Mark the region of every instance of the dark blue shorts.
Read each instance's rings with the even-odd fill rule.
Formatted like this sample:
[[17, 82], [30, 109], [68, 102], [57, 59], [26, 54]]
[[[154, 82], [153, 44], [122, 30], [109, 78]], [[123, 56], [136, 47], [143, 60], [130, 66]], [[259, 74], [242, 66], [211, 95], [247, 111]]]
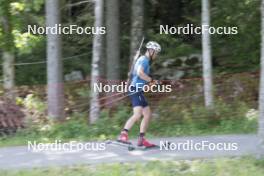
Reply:
[[144, 96], [144, 92], [142, 91], [138, 91], [140, 92], [129, 92], [129, 96], [131, 100], [132, 106], [134, 107], [139, 106], [143, 107], [143, 108], [148, 106], [148, 104]]

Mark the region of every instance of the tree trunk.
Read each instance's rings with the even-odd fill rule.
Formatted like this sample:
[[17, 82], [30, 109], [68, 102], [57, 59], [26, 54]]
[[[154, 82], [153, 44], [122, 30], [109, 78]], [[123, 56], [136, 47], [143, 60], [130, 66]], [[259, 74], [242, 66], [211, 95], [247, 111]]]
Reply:
[[[110, 85], [116, 84], [114, 83], [116, 82], [112, 80], [119, 80], [120, 78], [120, 40], [119, 33], [120, 35], [119, 24], [119, 1], [117, 0], [109, 0], [107, 1], [106, 2], [106, 25], [107, 29], [106, 40], [106, 55], [107, 69], [106, 67], [107, 73], [107, 84]], [[112, 107], [112, 103], [111, 103], [115, 97], [111, 98], [107, 98], [106, 101], [107, 107], [110, 108]], [[112, 93], [107, 93], [106, 96], [110, 96], [114, 94], [114, 93], [110, 92]]]
[[[47, 34], [47, 65], [48, 87], [48, 116], [54, 120], [62, 120], [64, 117], [64, 92], [63, 77], [63, 73], [61, 53], [61, 37], [58, 33], [58, 35], [52, 34]], [[56, 25], [54, 24], [60, 24], [60, 5], [59, 0], [46, 0], [46, 26], [48, 27], [52, 27]]]
[[[208, 31], [207, 29], [207, 31], [203, 31], [202, 40], [202, 45], [203, 65], [203, 72], [204, 88], [205, 106], [208, 107], [213, 107], [214, 103], [213, 96], [213, 84], [212, 65], [211, 46], [210, 35]], [[210, 25], [210, 11], [209, 13], [210, 7], [209, 0], [202, 0], [202, 25]]]
[[5, 96], [9, 98], [14, 100], [15, 96], [14, 88], [15, 84], [15, 80], [14, 82], [15, 76], [15, 71], [14, 66], [15, 58], [13, 53], [9, 51], [4, 51], [3, 54], [3, 77], [5, 93]]
[[120, 78], [120, 64], [119, 66], [120, 60], [120, 40], [119, 33], [120, 35], [119, 24], [119, 1], [117, 0], [110, 0], [106, 1], [106, 24], [107, 28], [106, 41], [106, 47], [107, 67], [107, 78], [111, 80], [116, 80]]
[[4, 34], [3, 32], [3, 37], [5, 42], [3, 48], [2, 47], [3, 53], [2, 52], [3, 64], [3, 80], [5, 92], [5, 96], [9, 98], [14, 100], [15, 96], [15, 89], [14, 91], [15, 83], [15, 66], [14, 68], [15, 60], [14, 51], [15, 47], [14, 42], [14, 38], [12, 34], [11, 16], [10, 7], [10, 1], [6, 1], [0, 6], [2, 6], [0, 10], [1, 11], [0, 16], [1, 14], [1, 21], [3, 28]]
[[262, 0], [261, 7], [261, 65], [260, 82], [259, 100], [259, 120], [258, 133], [260, 137], [262, 145], [264, 145], [264, 0]]
[[[93, 40], [93, 50], [91, 74], [91, 93], [90, 104], [89, 117], [89, 121], [90, 123], [94, 123], [99, 117], [100, 110], [99, 103], [99, 92], [93, 90], [94, 84], [98, 84], [99, 82], [98, 77], [99, 79], [100, 73], [99, 68], [99, 64], [102, 52], [102, 46], [103, 36], [100, 34], [95, 34]], [[95, 19], [94, 26], [97, 27], [101, 27], [103, 23], [103, 0], [95, 0], [95, 8], [94, 6]]]
[[139, 44], [142, 39], [143, 35], [144, 16], [144, 1], [142, 0], [132, 0], [132, 13], [131, 18], [132, 24], [131, 29], [131, 33], [130, 52], [130, 66], [133, 62], [133, 59], [138, 49]]

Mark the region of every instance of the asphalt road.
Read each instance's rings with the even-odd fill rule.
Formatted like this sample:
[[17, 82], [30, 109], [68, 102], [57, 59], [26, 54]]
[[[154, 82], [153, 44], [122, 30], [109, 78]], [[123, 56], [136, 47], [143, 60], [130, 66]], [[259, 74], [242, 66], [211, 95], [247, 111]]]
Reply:
[[[260, 152], [259, 141], [256, 135], [219, 135], [215, 136], [183, 137], [151, 139], [154, 143], [159, 144], [163, 142], [169, 141], [173, 144], [166, 150], [163, 146], [162, 150], [156, 149], [144, 151], [140, 150], [130, 151], [125, 147], [106, 145], [103, 143], [93, 142], [81, 143], [81, 145], [94, 146], [98, 146], [92, 148], [95, 149], [90, 151], [91, 147], [87, 149], [67, 151], [63, 150], [47, 150], [33, 151], [33, 149], [28, 149], [28, 146], [24, 146], [0, 148], [0, 169], [14, 169], [31, 168], [55, 166], [64, 166], [84, 164], [117, 163], [115, 162], [138, 162], [158, 160], [170, 160], [191, 159], [204, 158], [225, 157], [251, 155], [256, 155]], [[131, 141], [135, 143], [135, 139]], [[104, 150], [98, 150], [98, 148], [102, 149]]]

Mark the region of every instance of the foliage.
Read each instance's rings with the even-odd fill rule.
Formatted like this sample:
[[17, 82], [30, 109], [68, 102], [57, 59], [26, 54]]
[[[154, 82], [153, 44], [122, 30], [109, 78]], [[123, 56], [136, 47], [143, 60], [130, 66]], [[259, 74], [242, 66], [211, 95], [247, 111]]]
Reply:
[[185, 40], [181, 38], [176, 38], [172, 36], [174, 35], [165, 35], [157, 33], [156, 33], [151, 29], [147, 32], [149, 40], [159, 41], [160, 45], [165, 47], [162, 47], [162, 51], [161, 55], [160, 60], [168, 58], [174, 58], [182, 56], [187, 56], [194, 53], [199, 53], [201, 52], [199, 48], [197, 48], [189, 43], [183, 41]]
[[232, 1], [218, 0], [212, 2], [212, 7], [211, 11], [212, 15], [212, 26], [234, 26], [238, 27], [238, 35], [213, 35], [212, 44], [213, 42], [214, 55], [217, 57], [215, 62], [218, 62], [218, 66], [221, 71], [238, 72], [258, 69], [260, 54], [260, 16], [260, 7], [260, 0], [234, 0]]
[[[233, 104], [228, 104], [218, 101], [214, 110], [208, 110], [203, 107], [203, 105], [182, 105], [181, 103], [174, 106], [167, 107], [166, 111], [160, 110], [167, 104], [165, 103], [156, 111], [153, 113], [158, 113], [158, 116], [153, 117], [148, 132], [148, 136], [152, 137], [192, 135], [213, 134], [252, 133], [257, 131], [257, 120], [256, 116], [252, 118], [248, 118], [249, 115], [252, 116], [252, 110], [245, 103], [237, 102]], [[100, 118], [95, 124], [87, 124], [87, 113], [76, 113], [68, 117], [66, 121], [62, 123], [54, 123], [46, 120], [44, 124], [42, 120], [37, 123], [29, 122], [28, 128], [20, 130], [16, 135], [0, 139], [0, 145], [9, 145], [24, 144], [27, 140], [32, 139], [44, 142], [51, 141], [57, 139], [64, 141], [73, 140], [77, 140], [81, 141], [86, 140], [98, 140], [113, 139], [117, 137], [125, 122], [131, 114], [130, 108], [126, 106], [120, 106], [113, 115], [108, 111], [102, 111]], [[130, 137], [134, 138], [138, 136], [139, 123], [138, 121], [130, 131]]]
[[[249, 108], [245, 103], [239, 102], [228, 104], [220, 100], [215, 103], [215, 107], [211, 110], [206, 109], [203, 105], [191, 104], [176, 104], [172, 106], [167, 104], [171, 102], [164, 102], [159, 108], [159, 114], [156, 120], [160, 123], [152, 123], [150, 127], [150, 131], [155, 135], [160, 135], [164, 133], [167, 135], [172, 136], [188, 135], [197, 134], [214, 134], [219, 133], [223, 134], [230, 133], [243, 133], [254, 132], [257, 128], [257, 119], [248, 119], [246, 116], [249, 110]], [[166, 111], [161, 110], [166, 108]]]
[[24, 99], [20, 98], [17, 98], [17, 104], [19, 104], [23, 105], [27, 114], [27, 122], [36, 123], [40, 125], [42, 125], [47, 121], [46, 116], [46, 111], [47, 107], [46, 105], [40, 98], [33, 94], [28, 94]]
[[[231, 1], [223, 0], [217, 0], [212, 2], [211, 7], [211, 16], [212, 26], [237, 26], [239, 33], [236, 35], [212, 35], [213, 57], [214, 68], [218, 72], [236, 72], [257, 70], [259, 68], [260, 44], [260, 13], [259, 9], [260, 5], [260, 0], [235, 0]], [[145, 6], [145, 35], [147, 40], [155, 40], [161, 43], [163, 47], [160, 60], [170, 58], [175, 58], [181, 56], [187, 56], [194, 53], [201, 53], [201, 35], [159, 35], [159, 24], [174, 26], [183, 26], [191, 23], [198, 27], [201, 22], [201, 5], [200, 1], [181, 1], [165, 0], [163, 1], [146, 1]], [[19, 0], [15, 1], [4, 1], [11, 2], [10, 7], [11, 19], [16, 49], [16, 61], [20, 63], [23, 62], [32, 62], [45, 61], [46, 53], [45, 36], [28, 34], [26, 30], [28, 25], [45, 26], [45, 15], [44, 0], [37, 0], [28, 2], [28, 0]], [[64, 63], [64, 74], [68, 73], [74, 70], [82, 70], [86, 76], [90, 74], [90, 67], [92, 44], [92, 35], [63, 35], [63, 57], [73, 56], [88, 53], [86, 56], [78, 57]], [[71, 0], [66, 0], [61, 4], [62, 20], [63, 25], [76, 24], [80, 26], [93, 26], [93, 7], [91, 3], [85, 3], [75, 6], [70, 6]], [[122, 78], [126, 78], [127, 74], [129, 55], [130, 27], [130, 13], [131, 1], [121, 1], [121, 13], [120, 24], [122, 29], [120, 34], [121, 46], [121, 68]], [[21, 66], [16, 66], [16, 84], [21, 85], [45, 84], [46, 80], [46, 63], [33, 65]], [[0, 29], [0, 45], [4, 44], [6, 40], [1, 26]], [[198, 73], [192, 75], [200, 75], [200, 71], [194, 71]], [[3, 3], [2, 6], [8, 3]], [[104, 64], [102, 61], [102, 68]]]
[[15, 39], [15, 45], [18, 50], [18, 53], [21, 55], [26, 54], [30, 54], [34, 48], [38, 46], [38, 42], [39, 43], [44, 41], [43, 37], [40, 36], [40, 37], [35, 36], [29, 33], [20, 33], [19, 31], [15, 30], [13, 30], [13, 34]]
[[104, 176], [109, 175], [113, 176], [126, 175], [130, 176], [134, 175], [143, 176], [170, 176], [174, 175], [195, 176], [209, 176], [213, 175], [220, 176], [224, 175], [229, 176], [237, 175], [242, 176], [247, 176], [251, 175], [258, 176], [262, 176], [264, 171], [263, 166], [263, 160], [259, 160], [249, 157], [242, 158], [225, 158], [206, 160], [195, 160], [187, 161], [189, 160], [175, 161], [152, 161], [144, 163], [110, 164], [104, 164], [93, 166], [81, 165], [83, 166], [59, 167], [55, 167], [42, 169], [26, 170], [4, 171], [0, 171], [0, 175], [13, 176], [25, 176], [23, 175], [32, 176], [47, 176], [62, 175], [66, 176], [77, 175], [85, 175]]

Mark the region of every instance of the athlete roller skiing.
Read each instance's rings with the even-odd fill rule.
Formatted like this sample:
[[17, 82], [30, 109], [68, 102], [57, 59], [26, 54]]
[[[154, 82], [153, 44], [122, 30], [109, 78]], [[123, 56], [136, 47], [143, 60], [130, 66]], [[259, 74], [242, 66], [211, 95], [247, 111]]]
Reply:
[[[129, 86], [130, 88], [129, 95], [133, 108], [133, 114], [126, 122], [124, 127], [119, 136], [117, 141], [122, 143], [131, 144], [129, 140], [128, 134], [130, 129], [131, 129], [135, 122], [139, 120], [143, 116], [140, 126], [140, 131], [137, 144], [140, 147], [144, 147], [149, 148], [157, 146], [148, 141], [145, 137], [146, 132], [151, 118], [151, 110], [144, 96], [143, 86], [153, 83], [158, 83], [150, 77], [150, 63], [157, 58], [159, 52], [161, 52], [161, 46], [157, 42], [151, 41], [146, 44], [146, 50], [145, 54], [139, 57], [135, 62], [132, 67], [131, 72], [131, 76]], [[143, 38], [142, 44], [144, 40]]]

